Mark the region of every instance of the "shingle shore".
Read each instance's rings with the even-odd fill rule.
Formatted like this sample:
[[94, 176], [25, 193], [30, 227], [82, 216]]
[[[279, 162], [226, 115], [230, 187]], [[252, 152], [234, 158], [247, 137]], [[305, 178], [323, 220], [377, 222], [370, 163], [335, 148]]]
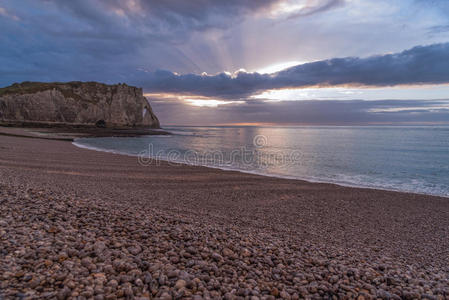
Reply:
[[[4, 298], [71, 298], [87, 299], [144, 298], [246, 298], [250, 299], [291, 298], [321, 298], [449, 299], [449, 271], [447, 265], [448, 253], [444, 251], [448, 239], [445, 215], [447, 207], [446, 199], [378, 191], [370, 191], [306, 183], [224, 172], [202, 168], [163, 166], [125, 171], [130, 166], [131, 158], [77, 149], [67, 143], [2, 137], [0, 164], [0, 295]], [[387, 216], [378, 216], [379, 220], [391, 220], [374, 227], [375, 219], [367, 217], [378, 209], [375, 204], [358, 205], [355, 199], [352, 203], [353, 211], [346, 205], [348, 191], [356, 199], [373, 196], [372, 201], [386, 201], [391, 205], [383, 207]], [[322, 211], [319, 194], [328, 195], [328, 211]], [[418, 246], [412, 236], [428, 238]], [[187, 188], [197, 184], [207, 185], [207, 189]], [[398, 219], [394, 212], [400, 208], [403, 219]], [[267, 192], [280, 184], [282, 188], [271, 193]], [[417, 225], [413, 228], [402, 228], [409, 223]], [[252, 188], [259, 184], [263, 194]], [[215, 179], [222, 185], [210, 186]], [[125, 177], [117, 176], [119, 170], [123, 170]], [[436, 212], [429, 215], [428, 205]], [[409, 230], [416, 231], [415, 235], [408, 235]], [[380, 241], [372, 241], [376, 233]], [[230, 181], [237, 177], [240, 182]], [[409, 206], [402, 206], [404, 200]]]

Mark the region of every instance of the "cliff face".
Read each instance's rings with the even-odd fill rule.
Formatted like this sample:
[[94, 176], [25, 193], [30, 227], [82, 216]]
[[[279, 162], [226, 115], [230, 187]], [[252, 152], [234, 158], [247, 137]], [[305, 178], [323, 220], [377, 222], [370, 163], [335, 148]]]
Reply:
[[142, 89], [129, 86], [125, 84], [109, 85], [93, 82], [44, 83], [32, 82], [26, 82], [19, 84], [14, 84], [8, 87], [0, 89], [0, 123], [32, 123], [40, 124], [44, 123], [70, 125], [94, 125], [102, 127], [140, 127], [159, 128], [159, 121], [154, 114], [148, 101], [143, 95]]

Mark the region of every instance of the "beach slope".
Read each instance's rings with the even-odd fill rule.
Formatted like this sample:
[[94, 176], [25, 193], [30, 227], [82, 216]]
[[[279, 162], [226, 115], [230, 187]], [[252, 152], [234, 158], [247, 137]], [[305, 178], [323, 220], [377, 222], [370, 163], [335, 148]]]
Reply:
[[64, 299], [70, 297], [105, 299], [132, 297], [172, 299], [184, 297], [193, 299], [228, 298], [272, 299], [278, 297], [288, 299], [309, 298], [412, 299], [418, 298], [443, 299], [449, 298], [449, 202], [447, 198], [339, 186], [273, 178], [207, 168], [156, 162], [141, 166], [136, 158], [81, 149], [66, 141], [48, 140], [0, 135], [0, 285], [0, 298], [43, 297]]

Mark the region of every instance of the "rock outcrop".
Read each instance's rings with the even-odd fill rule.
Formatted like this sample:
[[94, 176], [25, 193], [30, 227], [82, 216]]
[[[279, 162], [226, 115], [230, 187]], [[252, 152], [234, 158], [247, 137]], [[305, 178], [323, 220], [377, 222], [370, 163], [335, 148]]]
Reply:
[[0, 89], [0, 124], [57, 125], [93, 126], [115, 128], [138, 127], [159, 128], [159, 121], [153, 112], [148, 101], [143, 95], [142, 89], [122, 84], [110, 85], [94, 82], [41, 83], [37, 82], [26, 82], [19, 84], [14, 84], [8, 87]]

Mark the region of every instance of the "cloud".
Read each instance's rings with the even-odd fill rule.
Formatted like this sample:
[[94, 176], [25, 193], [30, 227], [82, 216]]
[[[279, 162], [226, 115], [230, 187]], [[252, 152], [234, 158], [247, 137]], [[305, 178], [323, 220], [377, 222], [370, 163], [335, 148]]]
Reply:
[[94, 1], [82, 0], [78, 1], [64, 0], [44, 0], [55, 5], [76, 18], [93, 25], [100, 26], [101, 30], [110, 31], [108, 26], [117, 27], [114, 23], [118, 23], [122, 28], [128, 28], [138, 32], [143, 36], [162, 37], [175, 42], [183, 39], [194, 31], [202, 31], [214, 28], [224, 28], [230, 26], [247, 14], [253, 14], [263, 10], [267, 10], [281, 0], [240, 1], [236, 0], [220, 1], [210, 0], [188, 1], [179, 0], [171, 1], [147, 0], [102, 0]]
[[[0, 38], [0, 86], [27, 80], [43, 81], [84, 80], [95, 80], [109, 83], [128, 81], [127, 76], [140, 69], [153, 71], [162, 68], [180, 72], [220, 71], [225, 69], [224, 56], [228, 51], [231, 58], [239, 56], [224, 48], [237, 49], [236, 41], [226, 41], [224, 36], [230, 28], [238, 28], [245, 21], [267, 19], [270, 12], [274, 7], [288, 0], [231, 0], [227, 1], [205, 0], [192, 1], [176, 0], [165, 1], [153, 0], [27, 0], [21, 1], [3, 0], [0, 9], [0, 27], [2, 31]], [[314, 7], [321, 7], [330, 0], [314, 0]], [[295, 2], [308, 3], [308, 0], [299, 0]]]
[[[225, 1], [207, 0], [191, 1], [177, 0], [171, 1], [149, 0], [80, 0], [76, 1], [66, 0], [41, 0], [49, 7], [55, 7], [63, 14], [70, 17], [77, 25], [81, 25], [81, 29], [70, 26], [65, 28], [67, 34], [82, 37], [78, 34], [97, 37], [114, 37], [123, 39], [127, 35], [136, 36], [142, 39], [150, 39], [155, 43], [164, 42], [179, 45], [185, 42], [193, 33], [208, 31], [215, 29], [225, 29], [236, 25], [249, 16], [257, 15], [265, 17], [278, 7], [301, 7], [288, 12], [287, 16], [282, 15], [277, 17], [294, 18], [314, 14], [325, 11], [342, 4], [344, 0], [260, 0], [256, 1], [248, 0], [229, 0]], [[59, 23], [68, 23], [61, 19]], [[69, 34], [72, 27], [73, 33]]]
[[449, 124], [449, 100], [382, 100], [374, 101], [352, 100], [318, 100], [296, 101], [279, 101], [275, 102], [259, 100], [246, 101], [242, 103], [236, 103], [221, 105], [217, 107], [203, 107], [193, 106], [175, 98], [169, 99], [150, 98], [154, 111], [162, 121], [162, 125], [203, 125], [249, 123], [261, 123], [285, 125], [296, 125], [300, 124], [311, 125], [357, 125], [380, 124], [421, 124], [434, 123]]
[[336, 0], [316, 1], [310, 0], [306, 2], [306, 5], [297, 11], [289, 15], [289, 18], [293, 18], [303, 16], [307, 16], [322, 12], [342, 6], [345, 2], [344, 0]]
[[[393, 2], [384, 0], [368, 1], [316, 0], [232, 0], [226, 1], [204, 0], [193, 1], [175, 0], [166, 1], [148, 0], [2, 0], [3, 14], [0, 18], [0, 45], [0, 85], [4, 86], [25, 80], [44, 81], [92, 80], [110, 83], [123, 82], [144, 87], [149, 91], [171, 91], [231, 99], [244, 98], [267, 89], [278, 89], [291, 86], [303, 87], [309, 84], [331, 85], [337, 76], [348, 79], [349, 66], [363, 66], [370, 72], [377, 67], [391, 70], [375, 61], [368, 69], [368, 59], [348, 58], [324, 61], [323, 58], [370, 55], [374, 53], [408, 48], [413, 43], [419, 44], [440, 42], [442, 38], [426, 40], [428, 35], [419, 35], [419, 27], [444, 26], [448, 20], [442, 22], [429, 13], [432, 8], [424, 1], [421, 7], [423, 15], [433, 17], [431, 22], [421, 16], [410, 15], [409, 1]], [[261, 74], [240, 72], [234, 76], [223, 74], [207, 77], [199, 75], [204, 71], [214, 74], [226, 70], [232, 71], [241, 68], [256, 70], [265, 66], [286, 61], [318, 61], [317, 64], [299, 66], [293, 71], [266, 76]], [[400, 32], [396, 25], [404, 21], [419, 25], [406, 27]], [[283, 8], [283, 12], [274, 22], [270, 13]], [[18, 17], [19, 22], [3, 16], [5, 11]], [[396, 9], [405, 15], [399, 23]], [[357, 78], [347, 83], [357, 85]], [[338, 64], [343, 68], [338, 75]], [[174, 72], [185, 74], [177, 77]], [[338, 9], [343, 3], [346, 9]], [[381, 76], [372, 71], [373, 76]], [[173, 71], [155, 71], [160, 69]]]
[[215, 75], [202, 75], [188, 74], [180, 75], [167, 71], [158, 71], [144, 75], [136, 81], [148, 91], [156, 92], [187, 93], [210, 97], [216, 97], [232, 99], [241, 99], [262, 91], [272, 89], [297, 88], [315, 86], [337, 86], [341, 85], [362, 86], [386, 86], [432, 84], [449, 83], [449, 43], [424, 46], [419, 46], [399, 53], [373, 56], [365, 58], [350, 57], [346, 58], [337, 58], [298, 65], [273, 74], [265, 74], [241, 72], [234, 74], [222, 73]]

